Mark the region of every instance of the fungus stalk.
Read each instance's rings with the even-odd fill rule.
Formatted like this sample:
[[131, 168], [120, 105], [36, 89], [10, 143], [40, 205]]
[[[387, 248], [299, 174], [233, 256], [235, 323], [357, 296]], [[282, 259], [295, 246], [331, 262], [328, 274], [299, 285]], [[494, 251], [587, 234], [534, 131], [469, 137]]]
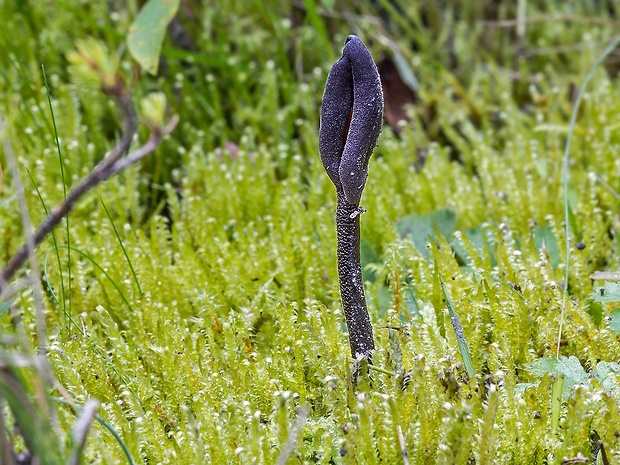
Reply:
[[336, 188], [337, 198], [336, 222], [338, 243], [337, 252], [340, 292], [347, 325], [352, 357], [369, 357], [374, 348], [372, 329], [364, 295], [360, 257], [360, 216], [365, 210], [359, 206], [362, 193], [368, 174], [368, 163], [382, 128], [383, 112], [383, 96], [379, 75], [375, 64], [365, 45], [358, 37], [351, 35], [346, 40], [342, 56], [332, 67], [328, 76], [322, 102], [319, 138], [319, 149], [326, 172]]

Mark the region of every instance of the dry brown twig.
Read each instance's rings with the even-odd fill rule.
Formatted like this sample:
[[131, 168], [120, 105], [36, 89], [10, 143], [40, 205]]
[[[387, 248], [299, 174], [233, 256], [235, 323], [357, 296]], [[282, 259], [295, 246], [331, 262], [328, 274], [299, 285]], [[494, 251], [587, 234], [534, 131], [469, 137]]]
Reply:
[[[120, 140], [107, 157], [97, 164], [90, 174], [81, 180], [67, 195], [66, 199], [52, 211], [48, 217], [38, 226], [32, 237], [32, 245], [35, 249], [74, 207], [77, 202], [89, 191], [107, 179], [134, 164], [155, 150], [167, 134], [174, 130], [178, 122], [178, 116], [174, 115], [165, 127], [158, 129], [153, 129], [150, 137], [146, 144], [125, 156], [129, 151], [134, 135], [138, 127], [138, 118], [132, 102], [128, 94], [120, 93], [117, 97], [119, 104], [125, 115], [126, 127]], [[25, 262], [28, 256], [28, 244], [24, 244], [9, 261], [0, 274], [0, 291], [3, 291], [15, 273]]]
[[89, 399], [83, 409], [75, 424], [72, 432], [73, 440], [76, 445], [69, 463], [73, 465], [79, 465], [82, 451], [85, 445], [87, 436], [100, 404], [96, 399]]

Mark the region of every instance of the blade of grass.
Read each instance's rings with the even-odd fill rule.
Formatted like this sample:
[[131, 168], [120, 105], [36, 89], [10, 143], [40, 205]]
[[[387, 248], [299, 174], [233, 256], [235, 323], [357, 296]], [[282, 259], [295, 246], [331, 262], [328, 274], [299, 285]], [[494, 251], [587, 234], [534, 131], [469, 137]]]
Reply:
[[1, 304], [0, 305], [0, 318], [7, 312], [10, 306], [10, 301], [8, 301]]
[[[70, 249], [75, 252], [82, 256], [91, 262], [96, 268], [100, 270], [117, 291], [122, 300], [124, 301], [130, 311], [133, 313], [134, 311], [131, 305], [126, 297], [120, 288], [107, 272], [91, 257], [86, 253], [79, 249], [72, 247], [62, 245], [57, 248], [63, 248]], [[46, 255], [46, 258], [44, 264], [44, 270], [47, 266], [47, 262], [49, 255], [53, 249], [50, 249]], [[50, 289], [52, 294], [54, 298], [58, 301], [53, 290]]]
[[401, 451], [401, 452], [403, 459], [403, 465], [409, 465], [409, 461], [404, 438], [402, 431], [401, 425], [397, 425], [397, 434]]
[[[15, 463], [12, 451], [12, 442], [7, 434], [7, 430], [4, 419], [4, 415], [0, 415], [0, 463], [11, 465], [15, 465]], [[4, 403], [3, 399], [4, 398], [0, 397], [0, 403]]]
[[109, 212], [104, 202], [102, 197], [100, 195], [100, 200], [102, 205], [111, 224], [118, 241], [124, 254], [129, 266], [137, 286], [140, 295], [142, 298], [143, 293], [136, 274], [129, 257], [118, 232], [113, 221]]
[[306, 8], [307, 16], [307, 21], [312, 27], [319, 37], [329, 55], [329, 60], [335, 60], [336, 56], [333, 50], [332, 41], [328, 33], [323, 20], [319, 15], [314, 0], [302, 0]]
[[473, 377], [475, 373], [472, 362], [470, 353], [464, 333], [463, 328], [458, 315], [451, 299], [446, 289], [440, 273], [439, 276], [440, 283], [450, 316], [452, 324], [454, 329], [457, 342], [465, 367], [469, 376]]
[[[51, 101], [50, 91], [44, 66], [43, 64], [41, 67], [45, 85], [49, 107], [51, 114], [53, 125], [55, 140], [58, 153], [63, 189], [64, 200], [66, 201], [67, 197], [67, 192], [64, 168], [64, 163], [60, 146], [54, 112]], [[67, 213], [65, 217], [66, 223], [66, 229], [68, 252], [68, 297], [69, 303], [68, 314], [71, 315], [71, 255], [71, 247], [69, 221], [69, 213]], [[66, 307], [65, 294], [63, 285], [63, 307]], [[62, 276], [62, 269], [59, 270]]]
[[603, 62], [605, 58], [611, 54], [620, 43], [620, 36], [617, 36], [596, 60], [586, 76], [578, 94], [572, 113], [565, 147], [563, 169], [563, 195], [564, 199], [566, 260], [565, 267], [565, 275], [561, 311], [560, 324], [557, 342], [556, 357], [559, 360], [560, 350], [560, 345], [563, 328], [569, 275], [570, 253], [570, 227], [569, 206], [568, 191], [569, 169], [570, 150], [573, 133], [575, 129], [578, 111], [585, 92], [586, 87], [596, 71]]
[[[59, 247], [57, 243], [54, 231], [51, 231], [54, 243], [54, 248], [47, 253], [44, 263], [44, 273], [49, 292], [56, 303], [60, 305], [60, 303], [52, 287], [47, 270], [48, 257], [52, 250], [56, 251], [56, 255], [59, 266], [62, 292], [64, 297], [64, 292], [63, 275], [61, 269], [61, 263], [59, 251]], [[139, 402], [139, 400], [129, 385], [128, 379], [119, 372], [114, 365], [97, 345], [93, 343], [93, 349], [100, 355], [105, 358], [112, 369], [127, 386], [134, 395]], [[73, 319], [71, 315], [67, 313], [65, 306], [63, 304], [63, 311], [68, 321], [85, 337], [87, 337], [82, 327]], [[48, 210], [36, 183], [29, 170], [26, 170], [33, 184], [41, 202], [45, 213], [48, 214]], [[8, 301], [6, 306], [8, 311]], [[0, 316], [2, 316], [2, 312], [0, 311]], [[0, 310], [3, 308], [0, 305]]]
[[[58, 249], [58, 245], [54, 229], [51, 232], [59, 268], [60, 274], [61, 289], [62, 305], [65, 316], [71, 319], [70, 315], [66, 312], [65, 297], [65, 292], [63, 275], [62, 270], [62, 266]], [[34, 179], [29, 170], [26, 167], [26, 171], [35, 189], [44, 210], [46, 216], [49, 216], [49, 212], [37, 184]], [[48, 279], [47, 273], [47, 269], [48, 268], [44, 267], [45, 276], [48, 287], [52, 293], [57, 303], [60, 305], [52, 289]]]
[[491, 274], [483, 271], [481, 274], [488, 277], [492, 280], [503, 286], [520, 297], [524, 302], [529, 303], [528, 299], [519, 291], [505, 282], [495, 277]]

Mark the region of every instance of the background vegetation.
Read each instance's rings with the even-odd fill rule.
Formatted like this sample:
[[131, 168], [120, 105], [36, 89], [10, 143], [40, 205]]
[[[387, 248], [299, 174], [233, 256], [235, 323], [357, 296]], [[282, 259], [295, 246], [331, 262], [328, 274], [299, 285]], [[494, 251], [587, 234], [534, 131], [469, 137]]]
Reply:
[[[6, 263], [25, 239], [15, 182], [7, 170], [7, 149], [16, 154], [32, 224], [39, 224], [50, 208], [114, 146], [124, 128], [116, 103], [69, 65], [68, 56], [90, 37], [105, 45], [137, 103], [152, 91], [163, 91], [180, 123], [153, 155], [88, 194], [60, 228], [37, 249], [47, 337], [37, 325], [36, 288], [27, 287], [0, 306], [0, 446], [4, 455], [37, 456], [40, 463], [63, 463], [75, 454], [87, 463], [477, 463], [570, 463], [580, 455], [600, 463], [620, 463], [619, 330], [613, 285], [591, 278], [592, 273], [618, 269], [620, 187], [618, 54], [614, 51], [596, 71], [584, 96], [573, 135], [568, 189], [570, 257], [567, 283], [562, 165], [569, 122], [579, 88], [599, 54], [618, 32], [620, 17], [613, 1], [345, 1], [183, 1], [164, 41], [157, 76], [142, 72], [124, 45], [139, 2], [116, 2], [3, 0], [0, 5], [0, 115], [4, 125], [0, 164], [5, 172], [0, 199], [0, 264]], [[319, 160], [317, 141], [320, 100], [327, 73], [350, 32], [362, 37], [380, 66], [386, 95], [386, 125], [373, 158], [361, 206], [366, 288], [377, 347], [374, 370], [354, 389], [349, 382], [351, 362], [339, 299], [335, 253], [335, 192]], [[440, 276], [459, 316], [476, 374], [470, 378], [465, 370], [442, 290]], [[101, 403], [80, 453], [81, 406], [94, 409], [91, 398]], [[41, 66], [45, 66], [59, 143], [58, 149]], [[51, 373], [32, 354], [36, 345], [45, 346]], [[567, 293], [559, 355], [555, 358], [565, 288]], [[148, 130], [143, 125], [134, 144], [146, 141]]]

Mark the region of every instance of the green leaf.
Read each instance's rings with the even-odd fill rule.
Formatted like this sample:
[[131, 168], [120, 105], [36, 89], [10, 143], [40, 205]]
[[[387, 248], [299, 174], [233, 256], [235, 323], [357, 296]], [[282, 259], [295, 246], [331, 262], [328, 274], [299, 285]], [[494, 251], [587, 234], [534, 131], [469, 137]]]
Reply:
[[542, 359], [538, 359], [531, 363], [526, 365], [527, 370], [534, 376], [539, 378], [543, 377], [546, 373], [556, 373], [557, 360], [554, 358], [544, 358]]
[[[563, 377], [562, 400], [565, 401], [571, 394], [574, 387], [582, 384], [591, 388], [592, 387], [591, 378], [596, 378], [603, 386], [603, 388], [609, 391], [614, 391], [618, 388], [614, 377], [620, 370], [620, 365], [614, 362], [599, 362], [590, 374], [586, 373], [578, 359], [574, 356], [568, 357], [560, 356], [559, 360], [554, 358], [542, 358], [534, 361], [526, 366], [527, 370], [533, 375], [538, 378], [542, 378], [549, 373], [554, 375]], [[524, 392], [532, 383], [521, 383], [517, 385], [517, 392]]]
[[410, 65], [399, 49], [395, 44], [388, 43], [393, 55], [393, 60], [399, 75], [403, 83], [415, 93], [419, 93], [419, 81]]
[[617, 334], [620, 334], [620, 309], [616, 309], [611, 312], [609, 330]]
[[464, 362], [464, 364], [470, 378], [474, 376], [475, 372], [473, 366], [470, 353], [461, 322], [451, 299], [446, 289], [440, 274], [439, 278], [441, 286], [450, 316], [452, 324], [454, 329], [458, 347]]
[[536, 226], [533, 231], [534, 241], [536, 249], [544, 249], [548, 254], [554, 271], [560, 263], [559, 248], [557, 240], [550, 226]]
[[[574, 386], [579, 385], [585, 385], [591, 388], [590, 377], [575, 356], [567, 357], [561, 355], [559, 359], [551, 358], [538, 359], [526, 366], [527, 370], [537, 378], [541, 378], [548, 373], [564, 377], [562, 399], [565, 400], [569, 397]], [[603, 384], [605, 389], [612, 390], [617, 389], [613, 377], [608, 377], [612, 373], [616, 373], [620, 371], [620, 367], [617, 363], [601, 361], [597, 365], [591, 375]]]
[[176, 14], [181, 0], [149, 0], [142, 8], [132, 24], [129, 31], [128, 40], [128, 47], [131, 54], [146, 71], [154, 75], [157, 73], [160, 53], [162, 44], [167, 27]]
[[564, 378], [562, 395], [562, 399], [566, 400], [570, 395], [573, 387], [580, 384], [589, 385], [588, 376], [578, 360], [575, 356], [567, 357], [561, 355], [559, 359], [551, 358], [539, 359], [525, 366], [530, 373], [537, 377], [542, 377], [548, 373], [556, 375], [562, 375]]
[[429, 251], [426, 246], [431, 240], [436, 241], [437, 237], [435, 231], [435, 227], [441, 235], [448, 237], [454, 231], [457, 223], [458, 217], [457, 213], [453, 210], [449, 208], [441, 208], [430, 213], [421, 215], [412, 215], [401, 218], [397, 224], [397, 230], [402, 237], [409, 237], [421, 254], [428, 258], [430, 256]]
[[620, 365], [614, 362], [601, 361], [597, 365], [595, 369], [593, 370], [592, 375], [601, 382], [602, 385], [605, 390], [612, 391], [618, 389], [615, 380], [615, 375], [619, 374], [620, 370]]
[[603, 288], [599, 288], [591, 295], [591, 299], [595, 302], [607, 303], [612, 302], [620, 302], [620, 283], [616, 282], [607, 282]]

